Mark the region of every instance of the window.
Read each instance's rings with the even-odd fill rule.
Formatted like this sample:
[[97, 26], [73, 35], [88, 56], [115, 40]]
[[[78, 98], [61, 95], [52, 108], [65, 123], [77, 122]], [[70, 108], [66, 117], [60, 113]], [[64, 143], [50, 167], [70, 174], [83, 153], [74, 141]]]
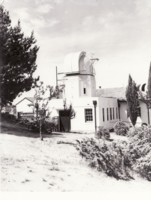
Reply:
[[108, 114], [108, 108], [106, 108], [107, 118], [107, 122], [109, 119], [109, 114], [108, 116], [109, 112]]
[[83, 88], [83, 93], [86, 94], [86, 88]]
[[116, 119], [118, 119], [118, 110], [116, 106]]
[[85, 122], [92, 121], [93, 121], [93, 118], [92, 109], [85, 109]]
[[105, 115], [104, 108], [102, 108], [102, 110], [103, 122], [105, 121]]
[[114, 107], [113, 110], [113, 121], [115, 118], [114, 111]]
[[112, 120], [112, 108], [110, 108], [110, 120]]

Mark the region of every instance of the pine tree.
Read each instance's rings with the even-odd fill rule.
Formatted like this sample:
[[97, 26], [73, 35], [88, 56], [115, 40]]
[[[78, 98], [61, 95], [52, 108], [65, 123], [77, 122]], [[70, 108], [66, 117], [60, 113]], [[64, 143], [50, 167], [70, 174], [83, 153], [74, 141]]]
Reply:
[[0, 4], [0, 106], [1, 104], [2, 98], [1, 100], [2, 94], [2, 69], [4, 65], [3, 58], [4, 52], [4, 48], [6, 44], [6, 39], [8, 36], [8, 34], [10, 26], [11, 21], [9, 16], [8, 12], [4, 10], [2, 6]]
[[0, 6], [0, 43], [1, 47], [0, 54], [1, 81], [1, 101], [2, 105], [6, 105], [8, 103], [12, 102], [17, 96], [19, 94], [25, 91], [29, 91], [32, 87], [34, 87], [38, 79], [33, 79], [33, 74], [37, 67], [36, 63], [37, 53], [39, 48], [35, 45], [36, 41], [32, 32], [30, 37], [25, 37], [25, 36], [21, 29], [20, 22], [14, 27], [11, 27], [11, 22], [8, 11], [5, 11], [4, 7]]
[[126, 91], [126, 96], [128, 109], [128, 113], [131, 121], [133, 125], [134, 126], [135, 126], [138, 114], [139, 103], [138, 96], [138, 89], [135, 82], [133, 80], [130, 74], [129, 76], [128, 85]]

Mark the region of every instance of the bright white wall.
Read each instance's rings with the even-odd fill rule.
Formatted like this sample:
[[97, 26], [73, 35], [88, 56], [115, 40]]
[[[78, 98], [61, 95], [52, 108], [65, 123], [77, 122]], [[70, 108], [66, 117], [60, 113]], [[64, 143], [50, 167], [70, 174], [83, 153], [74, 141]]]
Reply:
[[[118, 119], [116, 117], [116, 108], [118, 109], [117, 99], [115, 98], [110, 98], [100, 97], [99, 100], [99, 126], [103, 126], [105, 128], [113, 128], [113, 126]], [[112, 121], [110, 118], [110, 108], [112, 108]], [[105, 112], [104, 118], [105, 116], [105, 121], [103, 121], [103, 115], [102, 110], [104, 107], [104, 114]], [[107, 121], [107, 107], [108, 109], [109, 118]], [[113, 117], [113, 107], [114, 109], [114, 120]]]
[[[147, 109], [146, 104], [141, 101], [140, 101], [141, 117], [138, 117], [137, 120], [136, 125], [141, 126], [141, 123], [147, 123], [148, 125], [148, 113]], [[120, 105], [120, 119], [123, 121], [130, 123], [130, 119], [128, 118], [127, 117], [127, 103], [125, 102], [121, 102]]]
[[[75, 76], [69, 76], [65, 77], [65, 88], [64, 97], [70, 99], [72, 99], [80, 97], [95, 97], [96, 93], [96, 86], [95, 77], [93, 76], [77, 75]], [[83, 93], [85, 87], [86, 89], [86, 94]]]
[[[93, 101], [95, 100], [97, 101], [96, 114], [97, 123], [97, 127], [102, 126], [106, 128], [112, 128], [117, 119], [107, 121], [107, 117], [106, 110], [107, 106], [109, 108], [115, 108], [114, 110], [115, 116], [116, 118], [116, 114], [117, 100], [113, 98], [93, 97], [83, 97], [79, 98], [74, 98], [72, 101], [68, 101], [67, 99], [67, 105], [69, 106], [71, 102], [75, 113], [76, 113], [75, 118], [71, 119], [71, 131], [76, 131], [76, 132], [80, 131], [85, 132], [95, 132], [95, 121], [94, 108]], [[59, 99], [55, 99], [51, 101], [49, 106], [50, 110], [54, 110], [52, 113], [56, 113], [55, 110], [55, 109], [63, 109], [63, 100]], [[92, 109], [93, 115], [93, 121], [91, 121], [85, 122], [85, 109], [90, 109], [88, 108]], [[105, 122], [103, 122], [102, 109], [103, 108], [105, 108]]]
[[64, 78], [66, 79], [65, 82], [65, 88], [64, 97], [70, 99], [76, 98], [79, 97], [79, 77], [77, 76], [69, 76]]
[[48, 108], [48, 112], [50, 113], [50, 118], [54, 117], [58, 117], [59, 115], [58, 109], [59, 110], [65, 109], [64, 108], [63, 104], [64, 105], [63, 99], [53, 99], [49, 101], [47, 108]]
[[[87, 76], [81, 75], [80, 78], [79, 90], [80, 92], [80, 97], [85, 97], [83, 96], [90, 97], [95, 97], [96, 93], [96, 86], [95, 77], [93, 76]], [[86, 94], [84, 94], [83, 89], [86, 88]]]
[[[75, 118], [71, 119], [71, 131], [76, 131], [76, 132], [80, 131], [85, 132], [95, 132], [95, 126], [94, 109], [93, 100], [96, 100], [98, 103], [98, 99], [97, 97], [95, 98], [88, 97], [86, 98], [74, 98], [72, 101], [67, 99], [67, 106], [69, 109], [69, 105], [72, 103], [73, 108], [76, 114]], [[49, 112], [51, 112], [50, 117], [54, 117], [59, 116], [59, 114], [57, 110], [61, 110], [64, 109], [63, 104], [63, 99], [53, 99], [49, 102], [48, 109], [49, 107]], [[85, 109], [87, 108], [91, 108], [93, 111], [93, 121], [87, 122], [85, 122]], [[96, 115], [97, 113], [97, 124], [99, 124], [99, 110], [97, 105]]]
[[[75, 131], [90, 132], [95, 132], [95, 124], [94, 109], [93, 100], [96, 100], [98, 103], [98, 98], [86, 97], [88, 98], [84, 98], [74, 99], [73, 103], [72, 101], [73, 109], [74, 109], [76, 114], [75, 118], [71, 120], [71, 131]], [[93, 115], [93, 121], [91, 121], [85, 122], [85, 109], [90, 109], [88, 108], [92, 109]], [[98, 105], [96, 110], [97, 126], [99, 122], [99, 114]]]
[[127, 117], [127, 102], [120, 102], [120, 118], [122, 121], [129, 122], [129, 119]]
[[28, 100], [26, 99], [24, 99], [24, 100], [20, 102], [20, 103], [16, 105], [16, 108], [17, 112], [31, 113], [33, 113], [33, 106], [30, 106], [28, 105], [32, 103]]
[[[141, 114], [142, 123], [147, 123], [148, 125], [148, 112], [146, 104], [142, 102], [140, 102]], [[151, 120], [151, 119], [150, 118], [150, 120]]]

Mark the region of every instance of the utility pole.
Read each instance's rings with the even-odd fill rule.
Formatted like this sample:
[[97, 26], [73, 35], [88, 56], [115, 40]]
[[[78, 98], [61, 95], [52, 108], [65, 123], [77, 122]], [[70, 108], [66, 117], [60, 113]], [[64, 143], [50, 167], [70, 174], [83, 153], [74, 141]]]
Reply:
[[57, 65], [56, 68], [56, 86], [58, 86], [58, 74]]

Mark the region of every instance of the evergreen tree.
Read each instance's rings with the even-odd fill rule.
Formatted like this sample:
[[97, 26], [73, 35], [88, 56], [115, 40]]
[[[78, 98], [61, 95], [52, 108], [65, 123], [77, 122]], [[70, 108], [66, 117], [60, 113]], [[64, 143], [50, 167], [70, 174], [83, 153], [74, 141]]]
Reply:
[[135, 126], [138, 114], [139, 103], [138, 96], [138, 89], [135, 82], [133, 80], [131, 76], [129, 75], [128, 85], [126, 91], [126, 96], [128, 109], [128, 113], [131, 121], [133, 125], [134, 126]]
[[29, 91], [32, 87], [34, 87], [38, 79], [33, 79], [33, 74], [37, 67], [36, 63], [37, 53], [39, 48], [35, 45], [36, 41], [32, 32], [29, 37], [25, 37], [24, 34], [21, 29], [20, 22], [18, 22], [17, 26], [13, 27], [11, 27], [11, 21], [9, 15], [9, 13], [5, 10], [3, 6], [0, 6], [0, 48], [1, 46], [0, 54], [0, 58], [1, 90], [1, 101], [2, 105], [4, 105], [13, 101], [17, 96], [19, 94], [25, 91]]
[[0, 4], [0, 104], [1, 106], [1, 101], [2, 91], [1, 93], [2, 87], [1, 85], [2, 81], [2, 69], [4, 65], [3, 62], [4, 48], [6, 43], [6, 39], [8, 36], [8, 31], [10, 27], [10, 22], [11, 24], [10, 18], [7, 11], [6, 12]]

